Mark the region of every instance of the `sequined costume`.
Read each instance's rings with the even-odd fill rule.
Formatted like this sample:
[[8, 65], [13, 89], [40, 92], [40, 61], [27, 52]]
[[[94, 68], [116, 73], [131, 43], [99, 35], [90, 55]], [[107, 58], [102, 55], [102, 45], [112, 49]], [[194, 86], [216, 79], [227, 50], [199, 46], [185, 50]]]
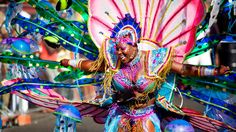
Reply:
[[[151, 131], [147, 126], [149, 125], [154, 126], [153, 130], [157, 131], [161, 131], [159, 118], [156, 113], [157, 107], [156, 109], [155, 101], [156, 93], [159, 91], [157, 86], [160, 80], [148, 77], [147, 71], [147, 66], [144, 60], [147, 59], [148, 53], [143, 51], [143, 53], [139, 52], [137, 56], [128, 64], [121, 66], [118, 72], [114, 74], [112, 82], [115, 92], [116, 90], [114, 97], [113, 97], [115, 104], [113, 104], [110, 110], [108, 118], [105, 125], [105, 131], [129, 131], [133, 130], [138, 131], [138, 130]], [[165, 69], [168, 62], [164, 60], [168, 60], [168, 56], [169, 50], [166, 48], [161, 48], [155, 51], [151, 51], [157, 56], [156, 59], [148, 60], [153, 62], [152, 66], [151, 66], [153, 70], [159, 68], [157, 71], [161, 68]]]

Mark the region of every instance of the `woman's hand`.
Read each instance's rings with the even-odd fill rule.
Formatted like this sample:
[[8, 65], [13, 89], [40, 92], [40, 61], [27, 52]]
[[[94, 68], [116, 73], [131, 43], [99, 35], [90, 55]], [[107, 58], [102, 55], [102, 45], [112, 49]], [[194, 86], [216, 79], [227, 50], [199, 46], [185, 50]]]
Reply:
[[99, 71], [104, 71], [104, 66], [101, 66], [100, 69], [95, 70], [93, 71], [89, 69], [93, 66], [94, 61], [89, 60], [77, 59], [79, 60], [73, 59], [63, 59], [60, 61], [60, 65], [64, 66], [65, 67], [71, 66], [71, 67], [75, 68], [79, 68], [81, 70], [89, 72], [93, 72], [98, 70]]
[[69, 59], [63, 59], [60, 61], [60, 65], [65, 66], [63, 67], [68, 67], [69, 65]]
[[228, 73], [229, 71], [230, 73], [230, 69], [229, 66], [226, 66], [222, 65], [218, 68], [217, 69], [215, 72], [217, 72], [216, 75], [223, 75]]

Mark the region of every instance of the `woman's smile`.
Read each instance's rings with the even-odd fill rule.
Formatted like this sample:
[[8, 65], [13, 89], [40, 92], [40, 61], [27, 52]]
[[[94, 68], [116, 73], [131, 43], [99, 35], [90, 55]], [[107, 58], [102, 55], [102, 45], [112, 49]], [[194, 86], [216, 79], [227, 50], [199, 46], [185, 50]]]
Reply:
[[125, 56], [125, 54], [121, 52], [121, 53], [118, 54], [119, 57], [123, 63], [126, 63], [132, 60], [129, 59], [129, 56], [128, 58], [126, 54]]
[[118, 45], [117, 43], [116, 51], [117, 49], [117, 54], [121, 60], [121, 62], [125, 64], [126, 63], [130, 62], [135, 56], [137, 51], [136, 52], [137, 48], [137, 47], [130, 45], [126, 43], [119, 43]]
[[127, 58], [122, 54], [120, 55], [119, 55], [121, 59], [121, 60], [125, 60]]

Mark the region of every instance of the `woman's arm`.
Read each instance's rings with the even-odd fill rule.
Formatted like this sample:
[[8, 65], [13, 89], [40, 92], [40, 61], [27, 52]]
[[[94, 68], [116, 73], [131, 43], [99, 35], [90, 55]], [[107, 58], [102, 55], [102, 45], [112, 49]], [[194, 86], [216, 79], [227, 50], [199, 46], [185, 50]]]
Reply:
[[172, 71], [182, 75], [189, 76], [209, 76], [222, 75], [227, 73], [230, 69], [228, 66], [223, 66], [223, 65], [219, 67], [214, 68], [212, 67], [197, 66], [186, 64], [182, 64], [177, 62], [173, 62], [172, 65]]
[[61, 65], [66, 67], [71, 66], [74, 68], [79, 68], [81, 70], [89, 72], [102, 71], [106, 70], [105, 69], [103, 65], [97, 70], [92, 71], [90, 68], [93, 66], [94, 61], [90, 60], [85, 60], [83, 59], [75, 60], [64, 59], [60, 61]]

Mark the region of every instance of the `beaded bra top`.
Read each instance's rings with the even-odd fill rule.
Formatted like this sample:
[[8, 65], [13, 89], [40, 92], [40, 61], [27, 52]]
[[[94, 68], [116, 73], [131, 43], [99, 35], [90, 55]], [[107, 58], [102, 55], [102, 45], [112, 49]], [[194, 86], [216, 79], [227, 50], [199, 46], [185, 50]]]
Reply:
[[[169, 59], [170, 49], [164, 48], [159, 48], [161, 49], [146, 52], [142, 52], [140, 51], [137, 55], [129, 64], [122, 66], [118, 72], [113, 76], [113, 80], [112, 83], [115, 90], [123, 92], [131, 92], [129, 91], [142, 93], [144, 92], [146, 93], [151, 91], [156, 88], [156, 79], [154, 79], [159, 73], [157, 72], [160, 72], [165, 69], [168, 59]], [[144, 58], [145, 62], [141, 62], [142, 58]], [[148, 71], [153, 71], [151, 72]]]

